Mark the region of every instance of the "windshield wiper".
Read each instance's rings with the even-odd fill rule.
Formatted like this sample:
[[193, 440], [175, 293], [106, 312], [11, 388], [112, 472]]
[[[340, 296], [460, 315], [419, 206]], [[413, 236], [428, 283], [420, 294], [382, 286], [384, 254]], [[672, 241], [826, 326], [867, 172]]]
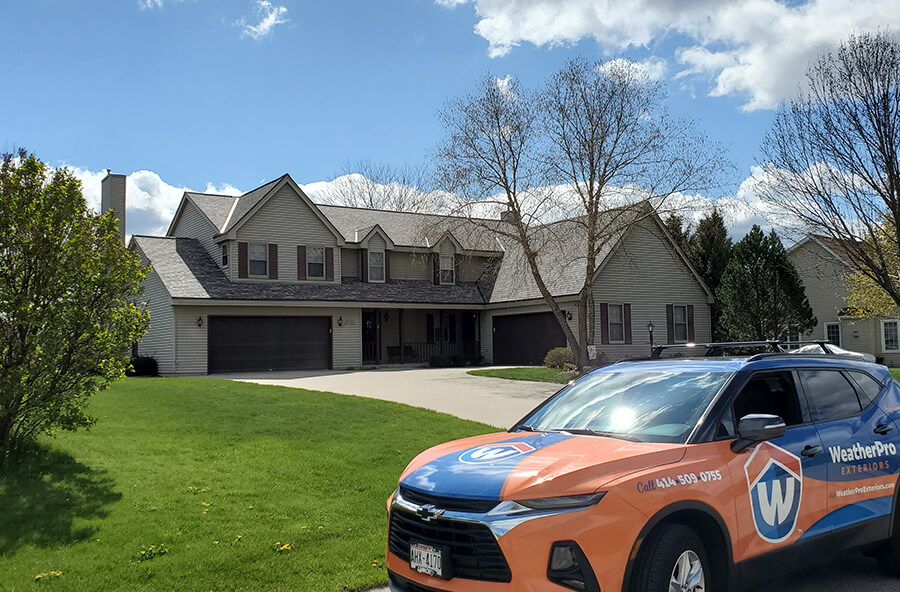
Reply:
[[536, 432], [540, 432], [543, 430], [540, 430], [530, 425], [524, 424], [522, 424], [517, 426], [513, 429], [517, 431]]
[[572, 434], [577, 435], [589, 435], [603, 437], [607, 437], [626, 440], [635, 442], [640, 441], [635, 437], [628, 434], [607, 431], [595, 430], [584, 428], [566, 428], [562, 429], [552, 430], [552, 431]]

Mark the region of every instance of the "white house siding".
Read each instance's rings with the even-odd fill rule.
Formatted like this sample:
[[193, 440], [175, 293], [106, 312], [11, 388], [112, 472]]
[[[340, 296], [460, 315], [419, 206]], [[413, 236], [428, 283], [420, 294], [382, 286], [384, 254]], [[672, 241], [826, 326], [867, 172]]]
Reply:
[[430, 263], [430, 255], [422, 253], [416, 253], [392, 251], [388, 254], [390, 255], [391, 277], [395, 279], [424, 280], [433, 280], [433, 270]]
[[[520, 306], [513, 305], [500, 308], [492, 308], [481, 311], [480, 328], [480, 345], [484, 363], [489, 364], [493, 363], [493, 318], [498, 316], [549, 312], [549, 308], [546, 304], [540, 303], [538, 304], [528, 304]], [[575, 301], [565, 301], [558, 304], [563, 311], [569, 311], [572, 315], [572, 319], [567, 323], [572, 331], [577, 335], [577, 306]]]
[[[158, 369], [161, 374], [172, 374], [174, 370], [174, 319], [171, 299], [157, 273], [151, 270], [143, 282], [144, 292], [143, 298], [145, 305], [150, 312], [150, 328], [144, 336], [138, 346], [138, 353], [143, 356], [150, 356], [156, 359], [158, 365]], [[139, 250], [143, 261], [146, 265], [147, 260]]]
[[[279, 281], [297, 281], [297, 245], [334, 247], [334, 281], [339, 284], [341, 276], [341, 254], [335, 237], [328, 228], [293, 190], [289, 186], [285, 186], [260, 207], [236, 232], [237, 241], [243, 242], [278, 243], [278, 261]], [[248, 281], [238, 279], [238, 259], [235, 247], [234, 257], [230, 257], [231, 277], [234, 281]], [[261, 281], [258, 277], [249, 281]]]
[[[332, 364], [335, 369], [354, 368], [361, 366], [361, 309], [355, 308], [268, 306], [254, 305], [250, 306], [175, 305], [174, 309], [175, 349], [177, 364], [174, 370], [175, 375], [205, 375], [208, 368], [208, 316], [332, 316]], [[197, 327], [197, 319], [202, 317], [203, 323], [201, 327]], [[338, 326], [337, 322], [340, 317], [344, 320], [342, 326]]]
[[356, 249], [342, 248], [341, 251], [341, 263], [340, 267], [342, 277], [360, 277], [360, 251]]
[[[663, 345], [668, 341], [666, 308], [668, 304], [694, 305], [694, 341], [701, 343], [711, 341], [710, 309], [706, 293], [667, 239], [653, 222], [649, 220], [632, 228], [621, 241], [593, 282], [595, 309], [596, 348], [605, 353], [609, 362], [628, 357], [645, 356], [649, 354], [649, 335], [646, 327], [650, 320], [654, 325], [654, 343]], [[602, 345], [600, 303], [619, 303], [631, 305], [632, 345]]]
[[219, 231], [191, 200], [187, 198], [180, 217], [171, 235], [180, 238], [194, 238], [200, 243], [218, 265], [222, 268], [221, 246], [215, 243], [213, 238]]

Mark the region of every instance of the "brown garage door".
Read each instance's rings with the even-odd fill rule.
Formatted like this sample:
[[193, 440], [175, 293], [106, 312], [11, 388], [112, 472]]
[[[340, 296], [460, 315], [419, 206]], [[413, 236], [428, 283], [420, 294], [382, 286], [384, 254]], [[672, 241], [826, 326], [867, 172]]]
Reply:
[[563, 332], [552, 313], [493, 316], [493, 360], [496, 365], [542, 365], [545, 354], [552, 348], [566, 346], [566, 340]]
[[210, 373], [225, 372], [311, 369], [325, 369], [331, 367], [331, 317], [219, 317], [211, 316], [209, 320], [208, 369]]

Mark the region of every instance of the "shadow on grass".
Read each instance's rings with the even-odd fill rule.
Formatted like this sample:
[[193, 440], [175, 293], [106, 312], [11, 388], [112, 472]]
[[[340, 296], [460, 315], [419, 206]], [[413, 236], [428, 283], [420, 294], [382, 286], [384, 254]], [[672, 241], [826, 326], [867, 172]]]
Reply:
[[12, 554], [24, 545], [47, 547], [62, 545], [87, 539], [97, 530], [95, 526], [82, 524], [84, 520], [104, 518], [107, 514], [107, 506], [121, 498], [121, 494], [113, 491], [114, 481], [103, 471], [93, 470], [66, 453], [35, 445], [6, 462], [5, 467], [0, 461], [0, 556]]

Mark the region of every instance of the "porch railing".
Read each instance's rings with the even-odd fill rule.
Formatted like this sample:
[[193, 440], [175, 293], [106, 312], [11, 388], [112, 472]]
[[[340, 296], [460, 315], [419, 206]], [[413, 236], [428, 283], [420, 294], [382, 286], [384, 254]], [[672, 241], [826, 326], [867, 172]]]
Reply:
[[389, 363], [397, 363], [401, 361], [408, 363], [429, 362], [433, 356], [445, 356], [462, 355], [473, 357], [480, 355], [479, 341], [466, 341], [462, 342], [407, 342], [402, 345], [402, 359], [400, 346], [388, 347]]

